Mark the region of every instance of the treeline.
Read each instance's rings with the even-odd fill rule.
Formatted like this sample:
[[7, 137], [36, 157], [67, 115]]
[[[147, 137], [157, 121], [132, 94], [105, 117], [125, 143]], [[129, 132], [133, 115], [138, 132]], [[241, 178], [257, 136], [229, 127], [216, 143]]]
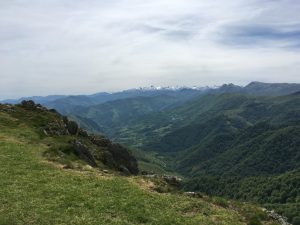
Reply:
[[300, 216], [300, 169], [294, 171], [285, 173], [278, 176], [269, 176], [249, 177], [245, 178], [237, 177], [205, 176], [190, 179], [185, 183], [184, 188], [189, 191], [199, 191], [215, 196], [221, 196], [232, 199], [247, 201], [251, 201], [263, 204], [270, 209], [274, 209], [278, 212], [288, 217], [290, 221], [295, 225]]

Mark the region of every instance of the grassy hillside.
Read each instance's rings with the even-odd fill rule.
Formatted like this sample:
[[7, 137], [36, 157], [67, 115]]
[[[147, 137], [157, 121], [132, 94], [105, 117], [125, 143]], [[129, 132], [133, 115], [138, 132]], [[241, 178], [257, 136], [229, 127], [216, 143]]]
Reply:
[[[71, 153], [73, 148], [67, 148], [71, 152], [65, 151], [72, 138], [78, 138], [78, 134], [64, 134], [60, 133], [50, 134], [51, 129], [47, 129], [48, 135], [44, 132], [46, 126], [62, 118], [54, 112], [50, 112], [38, 106], [18, 106], [0, 105], [0, 210], [0, 224], [131, 224], [237, 224], [278, 224], [277, 222], [270, 220], [260, 208], [252, 205], [207, 198], [191, 198], [178, 193], [169, 193], [161, 194], [150, 190], [155, 182], [143, 177], [128, 177], [120, 176], [116, 168], [107, 166], [104, 160], [102, 166], [100, 160], [96, 160], [97, 166], [91, 167], [85, 159], [75, 154]], [[86, 144], [91, 151], [93, 145], [86, 140]], [[103, 171], [104, 167], [109, 171]]]

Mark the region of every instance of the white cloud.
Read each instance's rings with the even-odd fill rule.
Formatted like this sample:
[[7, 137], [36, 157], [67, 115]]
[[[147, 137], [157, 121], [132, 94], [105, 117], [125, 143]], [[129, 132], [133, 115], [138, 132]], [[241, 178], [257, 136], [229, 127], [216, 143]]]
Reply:
[[118, 90], [137, 86], [160, 85], [208, 85], [229, 82], [244, 84], [252, 80], [273, 81], [300, 82], [299, 70], [300, 60], [300, 14], [299, 16], [300, 4], [297, 0], [260, 1], [256, 0], [215, 1], [183, 0], [155, 0], [149, 1], [127, 0], [90, 0], [86, 1], [54, 0], [30, 0], [26, 1], [16, 0], [1, 0], [0, 5], [0, 98], [15, 97], [27, 95], [41, 95], [66, 93], [71, 94]]

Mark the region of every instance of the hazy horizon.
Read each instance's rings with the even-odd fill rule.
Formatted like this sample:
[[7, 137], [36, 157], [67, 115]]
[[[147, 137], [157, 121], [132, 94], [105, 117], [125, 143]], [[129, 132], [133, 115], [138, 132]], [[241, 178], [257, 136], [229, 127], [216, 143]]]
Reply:
[[214, 2], [190, 0], [154, 0], [150, 2], [144, 2], [133, 0], [70, 1], [66, 0], [29, 0], [25, 3], [18, 0], [3, 0], [0, 4], [0, 99], [17, 98], [25, 96], [44, 96], [56, 94], [72, 95], [102, 92], [112, 92], [140, 87], [155, 86], [210, 86], [231, 83], [244, 86], [252, 81], [279, 83], [300, 83], [300, 2], [295, 0], [281, 0], [277, 1], [263, 0], [236, 0], [232, 1], [218, 0]]
[[[231, 83], [225, 83], [218, 85], [201, 85], [195, 86], [197, 85], [190, 86], [182, 85], [178, 85], [170, 86], [172, 85], [162, 86], [158, 86], [152, 85], [140, 87], [133, 87], [125, 89], [121, 89], [113, 91], [102, 90], [94, 92], [86, 93], [67, 93], [63, 94], [59, 93], [50, 94], [42, 95], [36, 95], [20, 96], [13, 98], [1, 98], [1, 95], [0, 97], [0, 101], [7, 100], [15, 100], [23, 98], [38, 97], [60, 96], [69, 96], [92, 95], [96, 94], [105, 93], [112, 94], [124, 91], [137, 90], [141, 89], [150, 90], [150, 88], [160, 90], [168, 88], [170, 89], [174, 88], [174, 90], [177, 88], [207, 88], [205, 87], [212, 88], [212, 89], [221, 87], [223, 85], [228, 85], [232, 84], [237, 86], [244, 87], [253, 82], [263, 83], [267, 83], [266, 82], [256, 81], [252, 81], [243, 85], [230, 82]], [[277, 83], [279, 82], [268, 82], [271, 84], [283, 84], [288, 82]], [[288, 84], [300, 84], [298, 83], [293, 83], [289, 82]]]

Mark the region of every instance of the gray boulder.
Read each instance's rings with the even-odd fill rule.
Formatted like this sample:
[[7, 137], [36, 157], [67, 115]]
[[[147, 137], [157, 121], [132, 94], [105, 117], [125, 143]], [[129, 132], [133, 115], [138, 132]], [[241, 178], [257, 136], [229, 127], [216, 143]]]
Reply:
[[74, 151], [77, 156], [78, 154], [78, 157], [86, 162], [91, 166], [93, 167], [97, 167], [97, 165], [96, 161], [94, 157], [86, 146], [81, 143], [80, 141], [76, 140], [73, 145]]

